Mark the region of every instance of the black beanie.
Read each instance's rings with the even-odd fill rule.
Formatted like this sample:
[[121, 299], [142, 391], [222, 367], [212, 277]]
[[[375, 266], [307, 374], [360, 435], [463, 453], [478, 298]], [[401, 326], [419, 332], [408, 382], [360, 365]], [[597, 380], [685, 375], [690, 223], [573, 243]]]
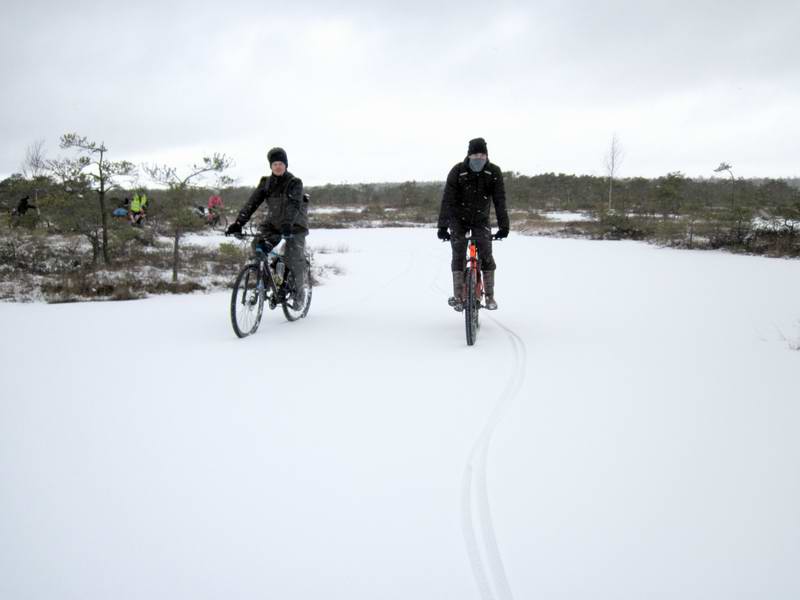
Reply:
[[288, 159], [286, 151], [282, 148], [276, 147], [269, 150], [267, 156], [268, 160], [268, 164], [271, 166], [273, 162], [283, 162], [288, 169]]
[[468, 151], [468, 155], [479, 153], [483, 153], [488, 155], [487, 145], [485, 140], [482, 138], [476, 138], [469, 141]]

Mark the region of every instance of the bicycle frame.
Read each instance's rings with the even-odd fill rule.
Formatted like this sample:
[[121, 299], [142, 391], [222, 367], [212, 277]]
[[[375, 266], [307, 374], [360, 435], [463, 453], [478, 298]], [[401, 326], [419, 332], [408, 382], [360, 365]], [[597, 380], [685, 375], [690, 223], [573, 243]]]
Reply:
[[479, 304], [483, 294], [482, 272], [481, 273], [477, 247], [477, 239], [473, 237], [468, 238], [467, 261], [467, 265], [465, 273], [465, 285], [467, 285], [470, 280], [469, 276], [471, 272], [475, 272], [476, 278], [475, 296], [478, 300]]
[[[259, 293], [264, 295], [266, 300], [267, 295], [271, 290], [272, 294], [269, 298], [269, 305], [270, 309], [274, 309], [279, 302], [278, 297], [279, 293], [278, 286], [275, 281], [273, 271], [270, 265], [270, 257], [275, 249], [281, 242], [273, 246], [264, 240], [265, 249], [260, 245], [256, 246], [254, 255], [250, 260], [251, 263], [257, 262], [259, 271], [259, 281], [258, 283]], [[249, 234], [240, 234], [237, 238], [245, 238], [250, 237], [254, 238], [260, 236]], [[276, 253], [274, 255], [277, 259], [276, 264], [284, 261], [283, 257]]]
[[[479, 238], [472, 234], [467, 239], [467, 253], [464, 271], [464, 281], [463, 296], [461, 305], [451, 304], [456, 310], [464, 312], [467, 346], [471, 346], [475, 343], [480, 327], [479, 313], [481, 308], [487, 308], [482, 302], [485, 296], [478, 250]], [[457, 289], [454, 294], [458, 296]]]

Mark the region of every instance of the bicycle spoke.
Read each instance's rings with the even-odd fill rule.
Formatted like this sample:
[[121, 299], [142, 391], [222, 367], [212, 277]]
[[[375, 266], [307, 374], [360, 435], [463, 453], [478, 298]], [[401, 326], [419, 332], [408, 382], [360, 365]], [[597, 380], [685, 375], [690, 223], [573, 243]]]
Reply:
[[260, 284], [259, 267], [253, 264], [249, 264], [244, 267], [238, 276], [232, 292], [231, 307], [231, 318], [234, 331], [238, 337], [245, 337], [253, 333], [257, 330], [263, 312], [264, 296], [263, 290]]

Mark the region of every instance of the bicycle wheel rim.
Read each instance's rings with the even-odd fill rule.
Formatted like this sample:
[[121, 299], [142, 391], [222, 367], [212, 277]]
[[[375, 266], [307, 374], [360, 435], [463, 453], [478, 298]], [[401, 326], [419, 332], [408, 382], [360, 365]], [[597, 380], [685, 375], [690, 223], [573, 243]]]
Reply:
[[248, 265], [241, 270], [232, 291], [231, 302], [231, 320], [234, 331], [238, 337], [242, 338], [255, 333], [259, 325], [263, 311], [264, 302], [263, 285], [260, 285], [260, 274], [257, 265]]

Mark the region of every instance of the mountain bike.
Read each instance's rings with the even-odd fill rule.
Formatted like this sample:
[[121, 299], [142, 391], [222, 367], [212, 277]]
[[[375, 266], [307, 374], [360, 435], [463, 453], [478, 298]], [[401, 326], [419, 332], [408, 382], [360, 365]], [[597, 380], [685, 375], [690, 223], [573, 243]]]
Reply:
[[208, 209], [208, 214], [206, 216], [208, 226], [217, 229], [226, 230], [229, 224], [228, 219], [224, 212], [218, 209]]
[[479, 239], [471, 235], [467, 240], [467, 254], [464, 275], [464, 297], [459, 304], [455, 298], [451, 298], [449, 303], [456, 311], [464, 313], [465, 321], [465, 328], [467, 344], [471, 346], [475, 344], [480, 327], [479, 312], [481, 308], [486, 308], [482, 301], [484, 294], [484, 290], [477, 244]]
[[9, 210], [7, 219], [8, 227], [12, 229], [22, 226], [22, 227], [30, 230], [38, 228], [41, 224], [46, 222], [42, 221], [40, 209], [35, 206], [31, 206], [21, 215], [15, 207]]
[[194, 211], [198, 216], [203, 218], [205, 225], [212, 229], [226, 230], [229, 224], [228, 219], [223, 209], [217, 208], [210, 209], [203, 206], [199, 205], [194, 207]]
[[311, 265], [309, 258], [305, 258], [307, 272], [306, 283], [298, 288], [293, 272], [286, 264], [280, 246], [285, 240], [272, 245], [260, 234], [237, 234], [237, 239], [254, 238], [254, 254], [240, 271], [235, 281], [231, 298], [231, 320], [234, 332], [238, 337], [243, 338], [256, 332], [261, 320], [265, 303], [273, 310], [280, 304], [285, 317], [290, 322], [306, 317], [310, 307], [312, 292], [310, 269]]

